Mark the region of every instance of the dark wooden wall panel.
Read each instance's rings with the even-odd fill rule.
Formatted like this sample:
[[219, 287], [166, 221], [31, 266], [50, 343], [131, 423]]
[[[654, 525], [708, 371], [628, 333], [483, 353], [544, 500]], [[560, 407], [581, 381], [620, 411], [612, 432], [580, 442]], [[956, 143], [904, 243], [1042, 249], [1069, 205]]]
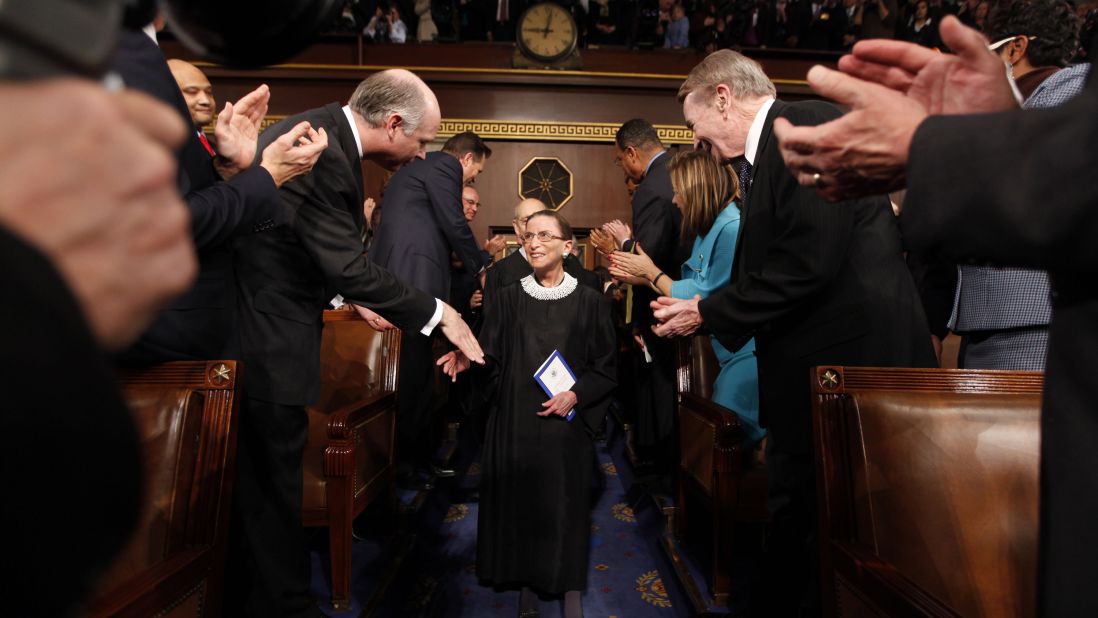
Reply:
[[[482, 243], [492, 226], [510, 226], [514, 207], [520, 199], [518, 192], [518, 173], [532, 157], [558, 157], [573, 173], [574, 197], [558, 211], [575, 227], [590, 228], [616, 218], [629, 222], [631, 218], [631, 211], [624, 183], [624, 174], [613, 162], [612, 145], [603, 144], [523, 143], [519, 142], [493, 141], [488, 143], [494, 152], [485, 169], [474, 184], [481, 196], [482, 205], [472, 225], [473, 232]], [[377, 166], [367, 163], [364, 167], [364, 178], [367, 196], [378, 198], [388, 175]], [[386, 204], [381, 200], [385, 208], [400, 206]]]

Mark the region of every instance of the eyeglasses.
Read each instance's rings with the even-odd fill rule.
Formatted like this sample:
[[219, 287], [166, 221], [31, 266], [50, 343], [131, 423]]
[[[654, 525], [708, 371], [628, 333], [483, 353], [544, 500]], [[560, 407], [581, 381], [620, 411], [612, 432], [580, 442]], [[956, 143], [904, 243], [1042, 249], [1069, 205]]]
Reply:
[[563, 240], [565, 239], [561, 236], [554, 235], [547, 231], [541, 231], [536, 233], [528, 232], [522, 235], [521, 238], [524, 243], [529, 243], [535, 238], [543, 243], [553, 239], [558, 240]]
[[1023, 38], [1032, 41], [1037, 39], [1039, 37], [1022, 35], [1015, 35], [1013, 36], [1007, 37], [990, 44], [988, 47], [989, 51], [997, 52], [1006, 44], [1017, 39]]

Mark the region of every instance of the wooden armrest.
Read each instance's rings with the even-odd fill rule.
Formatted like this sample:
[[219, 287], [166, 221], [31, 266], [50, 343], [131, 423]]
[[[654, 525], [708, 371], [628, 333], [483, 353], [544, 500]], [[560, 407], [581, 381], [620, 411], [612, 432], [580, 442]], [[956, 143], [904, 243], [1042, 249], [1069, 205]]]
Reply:
[[355, 427], [374, 414], [390, 405], [395, 405], [395, 392], [382, 392], [349, 405], [329, 415], [327, 426], [327, 434], [330, 440], [352, 440]]
[[715, 441], [717, 446], [721, 447], [738, 448], [743, 436], [742, 424], [737, 414], [731, 410], [706, 398], [701, 397], [692, 393], [681, 393], [679, 403], [680, 409], [686, 409], [714, 425], [716, 429]]

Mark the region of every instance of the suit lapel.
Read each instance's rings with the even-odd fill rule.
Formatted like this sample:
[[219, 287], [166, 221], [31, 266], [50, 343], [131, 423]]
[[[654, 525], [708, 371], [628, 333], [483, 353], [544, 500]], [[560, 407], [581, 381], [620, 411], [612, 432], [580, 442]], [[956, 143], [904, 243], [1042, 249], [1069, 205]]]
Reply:
[[352, 129], [346, 115], [342, 109], [342, 105], [338, 103], [329, 103], [323, 108], [330, 114], [334, 121], [334, 126], [338, 127], [338, 139], [340, 147], [347, 157], [351, 173], [353, 175], [358, 207], [351, 209], [353, 218], [360, 231], [364, 229], [365, 224], [364, 213], [361, 205], [364, 199], [363, 194], [363, 180], [361, 162], [361, 154], [356, 143]]
[[766, 146], [771, 135], [774, 120], [785, 106], [781, 100], [775, 100], [768, 111], [756, 149], [754, 160], [751, 171], [751, 189], [749, 199], [740, 204], [740, 224], [737, 236], [732, 268], [732, 279], [735, 280], [739, 271], [745, 236], [750, 220], [749, 216], [751, 203], [758, 197], [759, 187], [754, 186], [754, 180], [758, 173], [758, 166], [763, 163]]

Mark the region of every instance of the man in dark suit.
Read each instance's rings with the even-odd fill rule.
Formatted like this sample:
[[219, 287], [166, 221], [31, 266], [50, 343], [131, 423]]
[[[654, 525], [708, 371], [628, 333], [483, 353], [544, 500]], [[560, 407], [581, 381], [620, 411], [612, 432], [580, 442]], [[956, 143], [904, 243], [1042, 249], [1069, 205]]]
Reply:
[[[337, 292], [352, 303], [370, 308], [405, 331], [407, 337], [426, 337], [437, 327], [460, 348], [481, 359], [480, 348], [459, 315], [445, 303], [406, 285], [364, 257], [362, 238], [364, 222], [361, 159], [368, 159], [392, 171], [424, 153], [425, 146], [434, 138], [441, 120], [437, 100], [423, 81], [408, 71], [390, 70], [374, 74], [360, 84], [345, 107], [334, 103], [285, 119], [264, 133], [259, 143], [265, 146], [303, 121], [326, 131], [330, 142], [312, 172], [282, 186], [279, 196], [289, 213], [289, 221], [265, 233], [246, 236], [237, 241], [236, 262], [239, 288], [240, 332], [246, 396], [241, 411], [235, 491], [238, 519], [244, 532], [235, 571], [252, 577], [237, 587], [243, 594], [233, 615], [270, 616], [320, 616], [308, 593], [309, 571], [301, 519], [302, 489], [302, 454], [308, 427], [304, 406], [316, 400], [320, 386], [319, 363], [323, 308]], [[386, 209], [386, 219], [402, 206], [394, 204]]]
[[[266, 112], [269, 90], [263, 85], [218, 115], [217, 132], [220, 156], [213, 156], [192, 123], [184, 97], [158, 45], [142, 31], [123, 31], [112, 67], [129, 88], [144, 92], [176, 109], [191, 130], [178, 155], [178, 191], [183, 196], [191, 215], [192, 237], [200, 259], [201, 272], [193, 287], [160, 313], [138, 341], [119, 357], [124, 364], [147, 364], [172, 360], [236, 358], [237, 354], [232, 338], [235, 309], [235, 297], [230, 242], [234, 237], [252, 233], [261, 223], [282, 217], [276, 188], [291, 179], [310, 170], [327, 141], [305, 124], [263, 150], [260, 165], [254, 165], [259, 124]], [[313, 143], [295, 146], [295, 140], [311, 135]]]
[[687, 334], [703, 324], [730, 350], [737, 350], [754, 335], [759, 369], [760, 419], [769, 430], [767, 454], [771, 517], [764, 584], [770, 588], [755, 599], [775, 616], [818, 611], [814, 536], [816, 503], [810, 404], [810, 368], [821, 364], [922, 367], [936, 366], [930, 334], [914, 284], [903, 260], [899, 229], [887, 197], [873, 196], [838, 207], [826, 207], [813, 190], [798, 185], [785, 166], [771, 128], [776, 118], [787, 118], [798, 124], [817, 124], [840, 116], [838, 109], [824, 102], [785, 103], [774, 99], [775, 88], [757, 63], [733, 51], [723, 50], [709, 56], [693, 69], [678, 93], [687, 123], [699, 144], [720, 161], [735, 161], [741, 179], [743, 224], [737, 243], [731, 283], [703, 301], [660, 299], [660, 334]]
[[[1098, 492], [1095, 399], [1098, 392], [1092, 370], [1098, 357], [1098, 290], [1093, 283], [1098, 272], [1098, 188], [1093, 179], [1093, 165], [1098, 155], [1098, 142], [1090, 138], [1098, 127], [1098, 80], [1091, 79], [1078, 97], [1051, 111], [1016, 111], [1017, 103], [1004, 76], [1002, 60], [987, 50], [984, 36], [949, 16], [941, 21], [941, 38], [957, 55], [939, 53], [896, 41], [863, 41], [840, 66], [856, 78], [814, 67], [808, 78], [814, 90], [853, 108], [843, 119], [817, 127], [775, 126], [788, 164], [804, 185], [815, 186], [828, 200], [908, 186], [902, 221], [906, 242], [922, 252], [964, 262], [972, 260], [1048, 270], [1052, 284], [1052, 311], [1041, 424], [1040, 516], [1038, 616], [1098, 616], [1098, 598], [1093, 589], [1098, 572], [1093, 550], [1098, 544]], [[1003, 166], [1001, 156], [1009, 148], [1011, 165]]]
[[[482, 306], [481, 281], [477, 274], [471, 274], [457, 258], [456, 254], [451, 256], [452, 265], [451, 280], [451, 303], [471, 325], [475, 324]], [[462, 209], [466, 221], [471, 227], [481, 204], [479, 192], [472, 186], [467, 185], [462, 190]], [[486, 265], [490, 265], [495, 255], [505, 249], [506, 241], [502, 235], [497, 234], [485, 240], [481, 252]], [[474, 302], [473, 298], [474, 294], [478, 294]]]
[[[475, 181], [491, 154], [490, 149], [476, 133], [464, 132], [451, 137], [439, 152], [433, 152], [402, 167], [388, 182], [382, 204], [384, 215], [369, 255], [371, 261], [390, 272], [405, 284], [434, 297], [450, 299], [451, 253], [456, 254], [467, 274], [476, 277], [488, 263], [465, 219], [461, 203], [462, 187]], [[430, 435], [431, 378], [435, 365], [432, 350], [432, 339], [405, 334], [401, 341], [398, 387], [397, 443], [398, 481], [405, 487], [428, 488], [430, 481], [415, 477], [416, 470], [435, 476], [452, 476], [453, 472], [432, 462], [437, 441]]]
[[[678, 274], [686, 257], [680, 237], [682, 214], [672, 201], [671, 177], [666, 165], [671, 159], [652, 124], [640, 118], [635, 118], [620, 126], [614, 138], [614, 163], [638, 186], [632, 197], [633, 215], [633, 239], [618, 239], [625, 251], [635, 251], [638, 243], [661, 271]], [[633, 322], [640, 330], [651, 361], [643, 364], [647, 372], [641, 386], [643, 393], [637, 400], [637, 429], [634, 438], [639, 457], [652, 463], [652, 469], [647, 471], [653, 478], [654, 488], [660, 491], [671, 491], [670, 479], [677, 459], [678, 451], [675, 416], [675, 344], [654, 335], [649, 330], [653, 323], [651, 304], [658, 295], [646, 287], [635, 286], [633, 290]]]

